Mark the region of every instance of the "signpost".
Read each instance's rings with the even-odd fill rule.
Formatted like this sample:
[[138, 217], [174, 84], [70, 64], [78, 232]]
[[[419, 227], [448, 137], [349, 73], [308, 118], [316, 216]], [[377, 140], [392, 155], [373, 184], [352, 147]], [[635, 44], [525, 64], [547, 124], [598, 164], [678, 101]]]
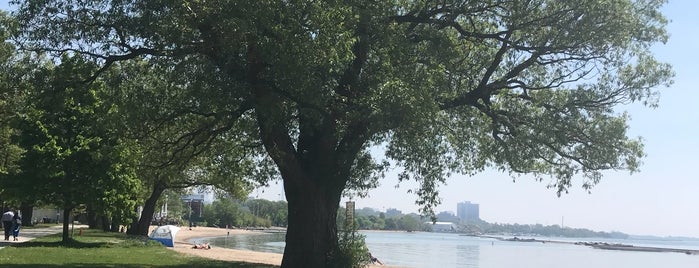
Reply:
[[353, 201], [347, 201], [346, 204], [346, 228], [350, 228], [354, 222], [355, 202]]

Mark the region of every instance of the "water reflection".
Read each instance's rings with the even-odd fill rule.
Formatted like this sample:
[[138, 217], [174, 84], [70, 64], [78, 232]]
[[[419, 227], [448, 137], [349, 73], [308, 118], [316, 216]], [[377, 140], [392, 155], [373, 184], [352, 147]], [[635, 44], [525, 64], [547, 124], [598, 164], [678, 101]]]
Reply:
[[285, 244], [284, 242], [285, 234], [281, 233], [260, 233], [258, 234], [234, 235], [226, 237], [220, 237], [207, 239], [207, 242], [211, 243], [212, 246], [256, 251], [276, 253], [283, 253]]
[[370, 250], [385, 263], [396, 266], [405, 267], [437, 267], [441, 268], [450, 267], [463, 267], [476, 268], [481, 267], [480, 262], [481, 248], [485, 242], [478, 239], [451, 234], [437, 233], [411, 233], [389, 232], [366, 232], [367, 237], [366, 240]]
[[[560, 267], [573, 268], [614, 268], [623, 267], [646, 268], [668, 267], [677, 268], [696, 268], [699, 261], [699, 256], [674, 253], [655, 253], [600, 250], [578, 245], [553, 243], [531, 243], [498, 241], [455, 234], [388, 232], [362, 232], [366, 237], [367, 244], [371, 252], [383, 262], [392, 266], [422, 268], [445, 268], [449, 267], [486, 268], [512, 267], [523, 268], [556, 268]], [[284, 253], [284, 234], [251, 234], [217, 238], [209, 240], [214, 246], [277, 253]], [[699, 241], [691, 246], [699, 247]], [[202, 239], [190, 242], [203, 242]], [[635, 244], [632, 240], [625, 243]]]
[[[490, 242], [451, 234], [425, 233], [368, 232], [362, 232], [366, 237], [366, 241], [371, 252], [383, 262], [402, 267], [456, 267], [479, 268], [481, 260], [481, 246], [491, 247]], [[284, 234], [272, 234], [262, 233], [256, 234], [237, 235], [208, 239], [208, 242], [215, 246], [238, 249], [277, 253], [284, 253]]]
[[460, 265], [458, 267], [473, 268], [479, 268], [480, 246], [478, 245], [464, 245], [460, 244], [456, 246], [457, 250], [457, 259], [455, 263]]

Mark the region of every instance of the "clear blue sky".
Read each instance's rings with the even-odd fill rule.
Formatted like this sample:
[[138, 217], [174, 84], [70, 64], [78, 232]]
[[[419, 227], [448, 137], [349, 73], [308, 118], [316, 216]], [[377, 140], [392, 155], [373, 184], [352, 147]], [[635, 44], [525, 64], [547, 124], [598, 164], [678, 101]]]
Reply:
[[[671, 1], [662, 11], [671, 21], [668, 27], [671, 36], [668, 43], [654, 48], [657, 57], [661, 60], [672, 64], [676, 73], [675, 82], [670, 88], [661, 88], [660, 108], [652, 109], [634, 105], [620, 108], [628, 111], [632, 118], [630, 125], [630, 135], [643, 137], [647, 155], [640, 173], [630, 175], [626, 172], [608, 172], [601, 183], [589, 194], [579, 187], [573, 188], [570, 193], [559, 198], [553, 190], [545, 189], [546, 182], [540, 183], [527, 176], [520, 177], [513, 183], [511, 178], [504, 174], [490, 171], [471, 177], [453, 176], [441, 190], [443, 202], [436, 211], [456, 211], [456, 202], [471, 201], [480, 204], [481, 218], [489, 222], [561, 224], [562, 219], [565, 226], [589, 228], [604, 231], [619, 231], [636, 234], [670, 235], [699, 237], [699, 177], [696, 172], [699, 165], [699, 110], [697, 106], [699, 91], [691, 85], [699, 76], [699, 53], [699, 17], [694, 14], [699, 8], [699, 1]], [[379, 209], [396, 208], [405, 212], [416, 212], [415, 197], [405, 191], [417, 186], [406, 182], [399, 188], [393, 187], [398, 183], [395, 175], [389, 174], [380, 187], [371, 191], [369, 198], [357, 200], [357, 207], [371, 207]], [[252, 195], [275, 200], [281, 199], [282, 188], [278, 185], [270, 188], [257, 190]], [[0, 9], [8, 10], [7, 0], [0, 0]]]

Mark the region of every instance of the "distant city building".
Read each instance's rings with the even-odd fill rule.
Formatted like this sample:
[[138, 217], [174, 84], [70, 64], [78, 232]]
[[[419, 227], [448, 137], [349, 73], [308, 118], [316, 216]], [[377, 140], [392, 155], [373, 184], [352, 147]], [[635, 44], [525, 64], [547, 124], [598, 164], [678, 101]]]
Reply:
[[480, 220], [479, 213], [479, 204], [472, 203], [468, 201], [464, 202], [462, 202], [457, 204], [457, 216], [461, 221], [463, 223], [478, 221]]
[[207, 205], [208, 205], [212, 204], [215, 199], [213, 186], [206, 186], [204, 187], [192, 187], [188, 188], [191, 194], [191, 195], [195, 195], [203, 198], [203, 203]]
[[201, 217], [203, 213], [203, 209], [205, 196], [204, 194], [192, 194], [190, 195], [185, 195], [181, 197], [181, 201], [182, 200], [189, 211], [187, 211], [189, 219]]
[[449, 211], [442, 211], [436, 215], [437, 219], [437, 221], [442, 222], [447, 222], [458, 223], [461, 221], [453, 212]]
[[434, 222], [436, 223], [429, 222], [425, 222], [425, 224], [431, 227], [433, 232], [454, 232], [456, 229], [454, 223], [450, 222]]

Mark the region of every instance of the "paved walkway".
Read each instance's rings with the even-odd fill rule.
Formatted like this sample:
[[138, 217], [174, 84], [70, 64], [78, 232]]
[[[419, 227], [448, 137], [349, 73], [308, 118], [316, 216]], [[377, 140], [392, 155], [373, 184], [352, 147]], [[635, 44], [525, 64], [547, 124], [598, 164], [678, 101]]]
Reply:
[[10, 246], [16, 243], [22, 243], [33, 239], [39, 237], [45, 236], [62, 232], [62, 226], [51, 226], [53, 227], [39, 228], [26, 228], [21, 229], [18, 237], [18, 241], [12, 241], [12, 236], [10, 236], [10, 241], [4, 241], [4, 234], [0, 229], [0, 249], [6, 246]]

